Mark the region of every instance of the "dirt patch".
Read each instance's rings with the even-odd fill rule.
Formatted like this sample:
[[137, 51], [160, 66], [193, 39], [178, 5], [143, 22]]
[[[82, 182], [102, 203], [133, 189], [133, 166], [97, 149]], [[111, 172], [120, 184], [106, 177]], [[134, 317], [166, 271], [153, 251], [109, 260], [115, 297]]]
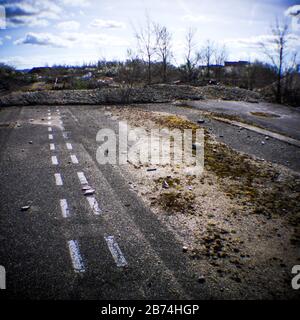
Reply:
[[[299, 264], [300, 222], [300, 179], [298, 175], [282, 167], [263, 162], [237, 152], [217, 140], [205, 130], [205, 170], [201, 177], [186, 173], [183, 165], [156, 165], [154, 171], [147, 171], [148, 165], [124, 165], [125, 175], [131, 188], [139, 194], [157, 216], [175, 235], [182, 244], [187, 247], [186, 253], [199, 271], [214, 288], [214, 296], [222, 298], [300, 298], [290, 287], [292, 265]], [[127, 120], [132, 126], [141, 126], [147, 129], [169, 126], [171, 128], [194, 128], [199, 126], [184, 118], [164, 113], [149, 112], [136, 108], [132, 111], [131, 107], [117, 108], [111, 107], [109, 113], [117, 119]]]

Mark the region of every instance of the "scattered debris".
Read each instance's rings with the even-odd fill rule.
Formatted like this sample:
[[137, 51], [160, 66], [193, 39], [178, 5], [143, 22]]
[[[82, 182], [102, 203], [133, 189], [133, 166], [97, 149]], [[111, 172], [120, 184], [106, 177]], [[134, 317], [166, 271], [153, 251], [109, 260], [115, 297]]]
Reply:
[[168, 185], [167, 181], [163, 181], [162, 187], [165, 189], [168, 189], [169, 187], [169, 183]]
[[[145, 173], [148, 167], [141, 166], [142, 171], [136, 172], [130, 165], [129, 169], [133, 176], [129, 175], [131, 183], [138, 181], [141, 195], [162, 222], [172, 229], [181, 242], [181, 254], [190, 259], [195, 267], [194, 280], [201, 288], [207, 283], [220, 277], [222, 288], [225, 292], [224, 297], [229, 293], [231, 286], [246, 282], [239, 287], [240, 292], [235, 293], [237, 297], [247, 291], [246, 285], [252, 283], [253, 292], [250, 296], [256, 297], [262, 294], [267, 297], [272, 289], [269, 285], [269, 267], [279, 275], [278, 283], [284, 280], [285, 275], [277, 271], [279, 264], [270, 265], [267, 261], [268, 269], [265, 274], [265, 265], [260, 262], [266, 260], [265, 254], [270, 248], [286, 261], [293, 261], [295, 248], [291, 248], [290, 252], [282, 250], [283, 246], [288, 247], [289, 241], [295, 245], [299, 244], [299, 229], [296, 229], [294, 238], [290, 238], [294, 230], [288, 225], [289, 219], [297, 227], [299, 216], [296, 211], [299, 206], [298, 198], [299, 180], [292, 176], [293, 185], [289, 183], [290, 173], [282, 169], [273, 168], [271, 164], [262, 162], [258, 159], [251, 159], [246, 155], [238, 153], [208, 134], [205, 138], [205, 158], [207, 171], [200, 177], [194, 177], [184, 173], [181, 166], [156, 166], [158, 171], [154, 175]], [[181, 128], [189, 125], [170, 116], [164, 117], [165, 113], [159, 114], [141, 111], [132, 115], [132, 109], [128, 108], [126, 119], [130, 119], [134, 125], [144, 124], [146, 119], [150, 119], [148, 125], [152, 127], [154, 122], [159, 125], [168, 123], [172, 128], [176, 125]], [[289, 283], [282, 291], [280, 296], [284, 296], [286, 292], [290, 292]], [[256, 282], [258, 273], [266, 278], [260, 283]], [[262, 140], [268, 145], [267, 138], [263, 136], [255, 142], [260, 144]], [[165, 180], [169, 184], [169, 189], [161, 189]], [[284, 226], [273, 234], [273, 226]], [[255, 250], [258, 243], [263, 246], [263, 250]], [[124, 109], [115, 109], [118, 113], [124, 115]], [[245, 129], [245, 136], [250, 135]], [[248, 252], [252, 253], [250, 260]], [[284, 180], [278, 184], [277, 180]], [[191, 185], [193, 192], [189, 191]]]
[[158, 170], [155, 168], [148, 168], [147, 171], [149, 172]]
[[201, 149], [202, 145], [198, 143], [194, 143], [193, 145], [192, 143], [192, 149], [196, 150], [197, 149]]
[[89, 185], [85, 185], [82, 187], [82, 191], [83, 191], [85, 196], [92, 195], [95, 193], [95, 190], [91, 187]]
[[187, 246], [183, 246], [182, 249], [183, 252], [187, 252], [188, 251], [188, 247]]
[[96, 192], [95, 191], [94, 189], [89, 189], [85, 191], [84, 194], [85, 196], [92, 195]]
[[21, 207], [21, 211], [26, 211], [30, 209], [30, 206], [28, 205]]

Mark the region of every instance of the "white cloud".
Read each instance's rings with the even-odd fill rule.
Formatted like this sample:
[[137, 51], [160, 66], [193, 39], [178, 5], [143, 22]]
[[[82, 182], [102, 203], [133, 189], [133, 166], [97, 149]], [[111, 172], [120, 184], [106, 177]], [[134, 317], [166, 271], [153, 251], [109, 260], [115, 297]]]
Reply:
[[64, 5], [68, 6], [77, 7], [86, 7], [90, 6], [90, 2], [87, 0], [63, 0], [61, 1]]
[[19, 39], [14, 42], [15, 45], [27, 44], [43, 46], [60, 47], [68, 47], [69, 43], [62, 38], [58, 36], [48, 33], [27, 33], [24, 37]]
[[5, 39], [10, 40], [13, 38], [9, 35], [7, 35], [6, 34]]
[[[275, 41], [276, 37], [272, 35], [257, 35], [259, 36], [255, 36], [246, 38], [236, 38], [224, 39], [223, 42], [224, 44], [228, 45], [228, 47], [232, 46], [242, 48], [260, 49], [262, 43], [266, 46], [272, 48], [270, 47], [275, 46], [274, 39]], [[294, 50], [295, 48], [300, 46], [300, 36], [292, 33], [287, 35], [287, 42], [288, 48]]]
[[36, 27], [45, 27], [49, 25], [49, 21], [47, 20], [59, 19], [62, 9], [56, 4], [47, 0], [16, 0], [14, 1], [7, 1], [3, 2], [6, 11], [7, 25], [8, 28], [23, 27], [23, 26]]
[[66, 21], [58, 23], [56, 27], [59, 29], [66, 31], [77, 31], [80, 27], [80, 23], [76, 21], [72, 20], [73, 21]]
[[300, 16], [300, 5], [294, 5], [290, 7], [285, 11], [285, 15], [288, 16]]
[[299, 31], [300, 29], [300, 5], [295, 5], [290, 7], [285, 11], [285, 15], [291, 17], [292, 21], [291, 26], [292, 24], [292, 29], [295, 31]]
[[193, 22], [211, 22], [215, 20], [213, 17], [206, 15], [199, 15], [187, 14], [182, 17], [183, 22], [184, 21]]
[[8, 57], [1, 57], [0, 59], [0, 63], [4, 63], [8, 65], [16, 67], [17, 66], [22, 65], [22, 66], [26, 65], [27, 62], [28, 64], [28, 59], [25, 58], [20, 56], [12, 56]]
[[111, 29], [118, 28], [123, 28], [125, 27], [124, 23], [118, 21], [110, 20], [98, 19], [96, 19], [91, 22], [90, 27], [97, 28], [113, 28]]
[[24, 37], [19, 39], [14, 42], [14, 44], [19, 45], [27, 44], [32, 45], [46, 46], [53, 47], [64, 48], [62, 47], [69, 48], [79, 46], [82, 48], [96, 48], [102, 46], [128, 46], [129, 42], [121, 38], [104, 34], [97, 34], [91, 33], [89, 34], [77, 32], [64, 32], [59, 35], [55, 35], [50, 33], [34, 33], [30, 32], [32, 33], [27, 33]]
[[7, 23], [7, 27], [9, 28], [12, 27], [12, 28], [21, 26], [36, 27], [46, 27], [50, 24], [48, 20], [33, 16], [20, 16], [14, 18], [8, 19]]
[[103, 46], [128, 46], [128, 41], [127, 41], [122, 38], [105, 34], [91, 33], [90, 34], [77, 32], [65, 32], [61, 35], [66, 41], [70, 41], [72, 46], [79, 45], [83, 47], [88, 48]]

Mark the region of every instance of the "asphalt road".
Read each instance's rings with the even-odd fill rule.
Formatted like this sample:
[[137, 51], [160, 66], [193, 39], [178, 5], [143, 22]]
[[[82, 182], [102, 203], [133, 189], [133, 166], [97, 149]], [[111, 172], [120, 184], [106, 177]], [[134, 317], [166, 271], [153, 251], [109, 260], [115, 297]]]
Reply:
[[[203, 111], [216, 111], [221, 112], [216, 108], [224, 103], [226, 104], [221, 109], [227, 111], [242, 118], [244, 113], [249, 112], [249, 108], [245, 110], [241, 107], [246, 103], [240, 102], [229, 102], [232, 104], [239, 105], [243, 111], [239, 113], [236, 109], [229, 109], [227, 101], [219, 102], [210, 100], [202, 102], [190, 102], [186, 104], [192, 107], [180, 107], [170, 103], [158, 104], [134, 105], [149, 111], [166, 112], [186, 117], [191, 121], [197, 123], [198, 118], [206, 120], [201, 126], [205, 127], [215, 136], [218, 141], [225, 143], [237, 151], [245, 153], [263, 161], [267, 161], [284, 166], [295, 171], [300, 172], [300, 147], [269, 137], [266, 140], [266, 136], [251, 130], [245, 129], [212, 119], [203, 115]], [[251, 121], [260, 125], [265, 129], [270, 130], [274, 129], [274, 123], [271, 121], [276, 121], [276, 125], [282, 129], [277, 131], [287, 134], [288, 130], [296, 140], [300, 132], [299, 126], [294, 123], [300, 123], [300, 112], [294, 109], [294, 112], [298, 117], [287, 119], [279, 125], [277, 118], [256, 120], [257, 117], [252, 117]], [[248, 108], [253, 105], [258, 109], [257, 104], [248, 103]], [[214, 105], [216, 107], [209, 108], [210, 105]], [[264, 121], [269, 124], [264, 125]]]
[[[27, 299], [163, 299], [212, 298], [207, 285], [199, 283], [180, 245], [173, 236], [144, 205], [125, 182], [118, 168], [110, 165], [100, 166], [95, 159], [97, 145], [95, 137], [98, 130], [105, 127], [113, 126], [103, 114], [95, 118], [93, 112], [97, 107], [59, 107], [36, 106], [20, 108], [5, 108], [0, 111], [0, 174], [1, 178], [0, 209], [0, 264], [6, 268], [7, 278], [7, 287], [4, 297]], [[95, 189], [95, 194], [88, 199], [82, 191], [84, 179]], [[24, 211], [20, 209], [29, 204], [31, 209]]]
[[[204, 100], [206, 101], [194, 101], [187, 104], [197, 109], [237, 116], [242, 119], [246, 120], [263, 127], [266, 129], [286, 135], [298, 140], [300, 140], [300, 109], [295, 107], [290, 107], [272, 103], [261, 102], [257, 103], [253, 103], [237, 101]], [[261, 112], [275, 116], [273, 117], [263, 117], [251, 114], [256, 112]]]
[[[116, 129], [117, 121], [110, 120], [101, 110], [102, 106], [83, 106], [63, 107], [34, 106], [3, 108], [0, 113], [0, 264], [6, 268], [7, 282], [5, 297], [13, 299], [210, 299], [222, 297], [215, 294], [218, 290], [198, 281], [201, 271], [195, 272], [191, 263], [172, 233], [163, 225], [128, 186], [123, 177], [118, 166], [100, 165], [96, 160], [96, 151], [99, 145], [96, 141], [96, 134], [100, 128]], [[213, 121], [205, 123], [215, 134], [222, 133], [219, 139], [242, 151], [266, 158], [270, 152], [272, 160], [299, 170], [299, 148], [271, 139], [263, 147], [260, 143], [262, 136], [247, 130], [238, 133], [232, 126]], [[167, 111], [184, 115], [195, 122], [199, 116], [198, 111], [169, 104], [161, 105], [140, 105], [148, 110]], [[82, 189], [86, 182], [95, 189], [95, 194], [87, 198]], [[22, 206], [30, 205], [29, 211], [21, 211]]]

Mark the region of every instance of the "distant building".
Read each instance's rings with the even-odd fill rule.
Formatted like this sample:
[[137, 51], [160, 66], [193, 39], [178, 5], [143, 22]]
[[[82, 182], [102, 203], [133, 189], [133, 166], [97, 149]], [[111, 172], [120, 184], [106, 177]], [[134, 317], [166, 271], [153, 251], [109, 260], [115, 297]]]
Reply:
[[238, 61], [225, 61], [224, 64], [226, 72], [228, 72], [229, 73], [234, 71], [235, 69], [247, 67], [249, 64], [250, 66], [250, 62], [246, 61], [241, 61], [242, 60]]
[[248, 61], [243, 61], [239, 60], [241, 61], [225, 61], [225, 67], [241, 67], [246, 66], [250, 64]]

